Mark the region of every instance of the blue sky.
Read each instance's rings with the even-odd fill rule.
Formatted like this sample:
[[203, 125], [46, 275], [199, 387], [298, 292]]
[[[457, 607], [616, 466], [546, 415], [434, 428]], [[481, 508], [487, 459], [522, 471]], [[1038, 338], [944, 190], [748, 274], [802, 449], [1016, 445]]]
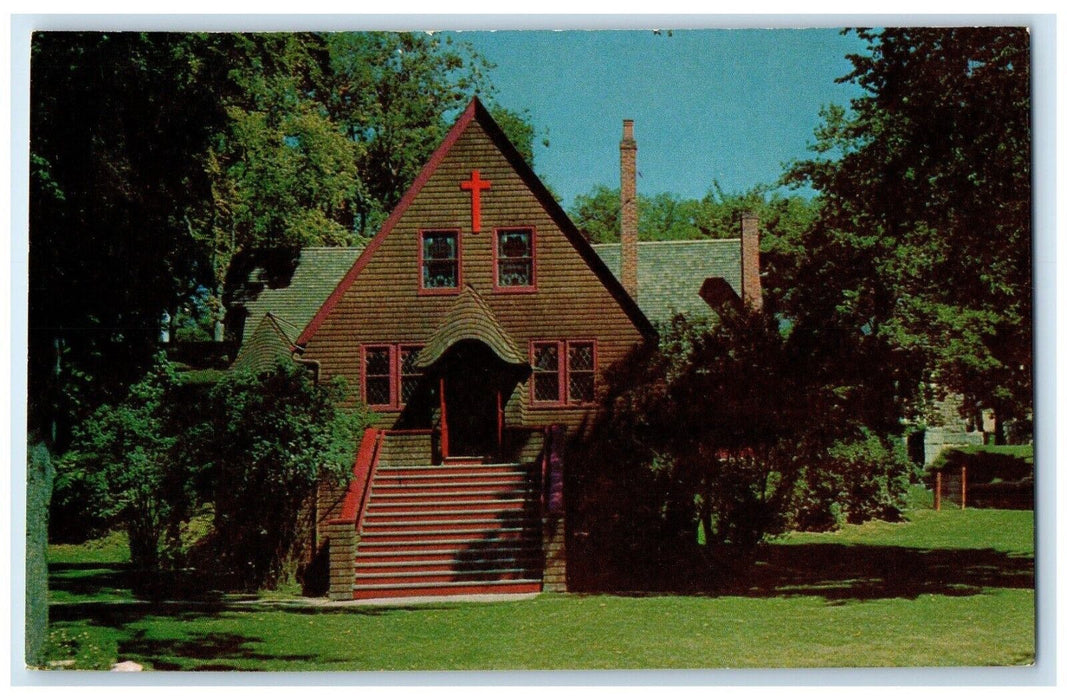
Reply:
[[845, 36], [832, 29], [713, 30], [666, 30], [657, 36], [650, 31], [532, 31], [464, 32], [458, 35], [497, 66], [490, 74], [499, 102], [512, 110], [527, 110], [536, 127], [548, 130], [549, 148], [535, 147], [535, 169], [569, 206], [575, 195], [589, 192], [597, 184], [618, 187], [618, 146], [623, 118], [634, 118], [638, 147], [639, 191], [647, 195], [666, 191], [693, 198], [704, 196], [714, 179], [729, 193], [743, 192], [756, 185], [776, 182], [783, 169], [781, 164], [804, 156], [819, 120], [819, 108], [830, 103], [845, 104], [860, 92], [856, 87], [833, 82], [851, 70], [845, 54], [863, 51], [865, 45], [852, 34]]

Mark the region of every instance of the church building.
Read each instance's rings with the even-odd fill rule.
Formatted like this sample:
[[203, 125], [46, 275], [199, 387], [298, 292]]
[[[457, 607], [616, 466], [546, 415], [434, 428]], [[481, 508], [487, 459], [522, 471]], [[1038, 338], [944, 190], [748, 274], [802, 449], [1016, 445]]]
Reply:
[[363, 248], [310, 248], [296, 252], [291, 273], [275, 280], [266, 266], [253, 269], [244, 290], [231, 303], [231, 314], [244, 315], [243, 341], [234, 368], [265, 369], [282, 356], [308, 367], [320, 382], [344, 376], [353, 395], [377, 416], [361, 441], [350, 484], [319, 489], [317, 547], [328, 552], [331, 599], [567, 590], [567, 533], [564, 491], [567, 472], [583, 466], [568, 461], [567, 446], [591, 426], [606, 370], [643, 343], [656, 342], [656, 326], [677, 313], [700, 315], [723, 303], [760, 304], [757, 220], [744, 218], [740, 239], [664, 242], [637, 241], [636, 150], [632, 121], [624, 122], [621, 145], [622, 236], [619, 244], [591, 245], [576, 228], [476, 97], [469, 104], [375, 237]]

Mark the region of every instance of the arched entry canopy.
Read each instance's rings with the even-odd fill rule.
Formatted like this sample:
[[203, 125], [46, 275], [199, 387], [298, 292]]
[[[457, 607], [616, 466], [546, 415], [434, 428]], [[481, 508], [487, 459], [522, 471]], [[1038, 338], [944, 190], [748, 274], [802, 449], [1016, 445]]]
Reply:
[[472, 287], [466, 285], [414, 362], [416, 368], [423, 371], [427, 379], [438, 384], [440, 439], [441, 455], [446, 458], [455, 455], [484, 455], [502, 449], [505, 406], [516, 386], [529, 372], [528, 360], [501, 326], [489, 307]]
[[417, 369], [426, 370], [439, 361], [451, 347], [462, 341], [480, 341], [503, 362], [510, 365], [523, 366], [528, 365], [528, 360], [501, 326], [490, 308], [472, 286], [466, 285], [426, 345], [415, 360]]

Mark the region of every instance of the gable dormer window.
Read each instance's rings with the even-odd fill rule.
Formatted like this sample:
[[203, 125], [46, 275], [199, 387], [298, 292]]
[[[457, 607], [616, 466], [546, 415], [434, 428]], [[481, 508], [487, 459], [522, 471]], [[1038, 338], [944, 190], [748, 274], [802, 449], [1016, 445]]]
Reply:
[[499, 290], [514, 291], [529, 291], [535, 289], [535, 237], [533, 228], [505, 228], [495, 230], [494, 260], [495, 264], [495, 288]]
[[437, 292], [452, 292], [458, 290], [460, 283], [460, 264], [459, 232], [455, 230], [428, 230], [421, 232], [420, 259], [420, 289], [424, 291]]

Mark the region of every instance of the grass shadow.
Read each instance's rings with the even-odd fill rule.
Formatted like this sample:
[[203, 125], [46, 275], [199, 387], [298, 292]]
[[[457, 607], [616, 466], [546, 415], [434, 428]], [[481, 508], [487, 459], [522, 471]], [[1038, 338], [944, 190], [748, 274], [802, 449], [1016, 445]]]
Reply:
[[670, 561], [661, 561], [658, 566], [645, 569], [645, 580], [630, 579], [623, 587], [649, 594], [675, 594], [760, 597], [799, 596], [819, 596], [828, 601], [857, 601], [888, 598], [913, 599], [921, 595], [974, 596], [989, 588], [1033, 589], [1034, 585], [1034, 561], [1032, 556], [1015, 556], [993, 549], [925, 549], [889, 546], [814, 543], [810, 544], [766, 544], [749, 553], [697, 549], [684, 553], [676, 552]]
[[78, 598], [92, 598], [104, 595], [119, 595], [123, 597], [131, 597], [134, 582], [132, 568], [126, 564], [96, 563], [53, 563], [48, 566], [48, 585], [51, 592]]
[[[156, 670], [212, 671], [245, 670], [234, 662], [241, 660], [266, 662], [291, 661], [310, 661], [316, 657], [309, 654], [267, 654], [256, 651], [254, 646], [263, 642], [262, 638], [229, 633], [192, 633], [176, 638], [156, 639], [147, 637], [144, 631], [138, 630], [131, 639], [118, 643], [119, 658], [136, 658], [150, 664]], [[182, 659], [186, 663], [177, 663], [173, 659]]]

